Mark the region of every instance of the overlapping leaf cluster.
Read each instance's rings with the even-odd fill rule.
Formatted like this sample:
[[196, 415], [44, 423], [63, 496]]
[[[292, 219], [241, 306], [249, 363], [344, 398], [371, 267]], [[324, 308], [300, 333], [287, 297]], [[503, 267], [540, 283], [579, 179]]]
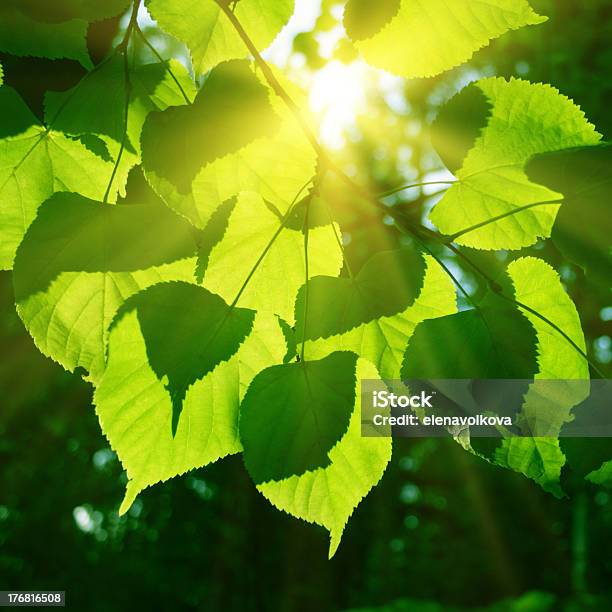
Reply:
[[[17, 310], [39, 349], [70, 371], [81, 370], [95, 388], [94, 403], [103, 430], [130, 478], [121, 511], [125, 512], [143, 488], [242, 451], [245, 466], [261, 493], [280, 509], [329, 529], [333, 555], [352, 510], [380, 479], [391, 456], [391, 438], [361, 438], [358, 403], [361, 378], [589, 378], [580, 320], [555, 271], [539, 259], [518, 257], [483, 302], [457, 313], [455, 277], [429, 246], [518, 250], [550, 235], [567, 257], [602, 279], [610, 272], [610, 237], [606, 198], [612, 163], [611, 151], [574, 103], [548, 85], [492, 78], [469, 85], [443, 108], [432, 129], [434, 146], [457, 180], [430, 214], [438, 231], [397, 223], [419, 246], [377, 253], [357, 272], [344, 259], [341, 230], [320, 187], [334, 173], [356, 197], [360, 188], [334, 165], [308, 129], [302, 94], [258, 56], [293, 15], [292, 0], [149, 0], [145, 5], [160, 27], [188, 45], [195, 76], [174, 59], [141, 65], [129, 51], [136, 40], [151, 47], [138, 25], [139, 2], [6, 2], [0, 10], [0, 49], [16, 55], [74, 58], [91, 70], [72, 90], [47, 93], [43, 126], [12, 88], [0, 87], [0, 259], [4, 268], [13, 269]], [[543, 21], [524, 0], [435, 2], [347, 0], [344, 19], [347, 35], [370, 64], [406, 77], [433, 76], [462, 62], [491, 40], [509, 30]], [[505, 439], [488, 459], [521, 472], [557, 494], [564, 456], [556, 439]], [[87, 24], [132, 8], [124, 38], [103, 62], [92, 67], [84, 41]], [[587, 217], [602, 220], [576, 238], [575, 226]], [[127, 189], [128, 175], [145, 177], [146, 189]], [[558, 424], [570, 418], [574, 397]], [[371, 206], [383, 205], [366, 193]]]

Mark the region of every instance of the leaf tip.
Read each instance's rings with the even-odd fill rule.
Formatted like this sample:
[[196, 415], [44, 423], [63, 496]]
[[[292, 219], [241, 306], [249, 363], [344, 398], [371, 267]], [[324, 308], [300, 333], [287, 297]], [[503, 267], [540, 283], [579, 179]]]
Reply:
[[127, 485], [125, 495], [123, 500], [120, 506], [118, 511], [118, 515], [121, 516], [125, 515], [130, 509], [137, 497], [141, 490], [141, 489], [138, 485], [134, 484], [134, 481], [130, 480]]

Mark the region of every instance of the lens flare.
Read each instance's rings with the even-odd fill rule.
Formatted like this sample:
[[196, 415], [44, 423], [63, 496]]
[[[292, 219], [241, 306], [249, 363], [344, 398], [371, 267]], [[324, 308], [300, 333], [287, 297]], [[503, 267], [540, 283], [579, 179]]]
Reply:
[[345, 145], [346, 131], [355, 124], [357, 116], [364, 111], [366, 104], [368, 81], [368, 74], [367, 67], [362, 61], [356, 61], [349, 64], [345, 64], [337, 60], [332, 60], [314, 74], [310, 90], [309, 101], [311, 110], [318, 118], [321, 138], [325, 145], [334, 149], [340, 149]]

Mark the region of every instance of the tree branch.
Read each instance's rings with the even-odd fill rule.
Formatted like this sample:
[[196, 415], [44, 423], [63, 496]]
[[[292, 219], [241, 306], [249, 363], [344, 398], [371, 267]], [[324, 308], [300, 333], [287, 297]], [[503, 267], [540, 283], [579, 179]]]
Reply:
[[[329, 157], [318, 141], [314, 133], [304, 118], [299, 108], [282, 86], [267, 63], [263, 58], [231, 9], [227, 0], [215, 0], [233, 26], [258, 65], [271, 88], [284, 102], [299, 123], [306, 137], [317, 154], [319, 158], [320, 167], [329, 168], [355, 193], [392, 216], [397, 228], [413, 236], [436, 260], [453, 281], [461, 290], [469, 301], [474, 304], [473, 300], [449, 270], [421, 239], [422, 233], [442, 244], [456, 254], [460, 252], [457, 248], [449, 244], [457, 235], [447, 237], [422, 225], [415, 227], [411, 225], [403, 226], [393, 214], [392, 209], [388, 207], [377, 198], [356, 183], [337, 166]], [[495, 294], [538, 317], [561, 335], [591, 366], [597, 373], [602, 375], [583, 350], [562, 330], [545, 316], [510, 297], [504, 295], [500, 286], [480, 269], [473, 266], [483, 277], [489, 283]], [[502, 218], [528, 208], [548, 204], [560, 203], [556, 201], [534, 203], [522, 208], [500, 216]], [[476, 228], [467, 228], [458, 234], [462, 235]], [[461, 254], [462, 258], [469, 261], [465, 255]], [[493, 222], [494, 218], [485, 223]]]

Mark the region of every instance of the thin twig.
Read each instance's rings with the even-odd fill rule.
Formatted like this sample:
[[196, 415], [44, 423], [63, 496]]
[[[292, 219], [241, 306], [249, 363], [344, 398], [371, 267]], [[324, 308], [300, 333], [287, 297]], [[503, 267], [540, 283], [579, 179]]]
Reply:
[[384, 192], [378, 193], [376, 197], [383, 198], [400, 192], [408, 189], [426, 186], [441, 185], [452, 185], [458, 181], [454, 180], [452, 181], [428, 181], [405, 185], [398, 187], [394, 188]]
[[223, 0], [216, 0], [221, 9], [227, 17], [262, 71], [267, 81], [273, 90], [283, 101], [292, 113], [300, 125], [305, 135], [313, 148], [323, 162], [327, 165], [327, 155], [319, 143], [315, 134], [303, 116], [299, 108], [277, 79], [270, 67], [261, 55], [227, 2]]
[[309, 293], [309, 259], [308, 255], [309, 237], [309, 221], [310, 199], [307, 199], [306, 204], [306, 208], [304, 218], [303, 230], [304, 236], [304, 250], [305, 272], [305, 302], [303, 324], [302, 342], [300, 360], [303, 364], [305, 360], [304, 356], [306, 337], [307, 319], [308, 315]]
[[240, 298], [246, 289], [249, 283], [262, 262], [285, 227], [300, 197], [304, 191], [312, 181], [310, 178], [309, 181], [303, 185], [297, 193], [294, 198], [282, 219], [278, 228], [262, 252], [253, 266], [239, 290], [229, 306], [223, 318], [207, 343], [202, 350], [206, 351], [207, 349], [217, 337], [223, 327], [236, 306]]
[[561, 204], [564, 200], [558, 199], [553, 200], [536, 202], [521, 206], [474, 225], [459, 231], [446, 237], [446, 242], [455, 242], [459, 237], [486, 226], [504, 218], [509, 217], [529, 209], [540, 206], [557, 204]]
[[121, 160], [126, 146], [128, 134], [129, 110], [131, 99], [131, 91], [132, 87], [130, 75], [128, 48], [132, 33], [137, 24], [138, 12], [141, 4], [141, 0], [137, 0], [133, 6], [131, 17], [123, 39], [116, 49], [123, 54], [124, 81], [125, 93], [124, 123], [122, 140], [120, 146], [106, 190], [103, 197], [103, 202], [107, 203], [114, 180], [118, 171]]
[[157, 50], [150, 42], [142, 31], [140, 27], [136, 23], [135, 29], [137, 33], [141, 38], [145, 44], [151, 51], [159, 61], [163, 64], [180, 91], [187, 104], [191, 104], [192, 102], [189, 97], [184, 90], [180, 82], [170, 67], [170, 63], [169, 60], [164, 60]]

